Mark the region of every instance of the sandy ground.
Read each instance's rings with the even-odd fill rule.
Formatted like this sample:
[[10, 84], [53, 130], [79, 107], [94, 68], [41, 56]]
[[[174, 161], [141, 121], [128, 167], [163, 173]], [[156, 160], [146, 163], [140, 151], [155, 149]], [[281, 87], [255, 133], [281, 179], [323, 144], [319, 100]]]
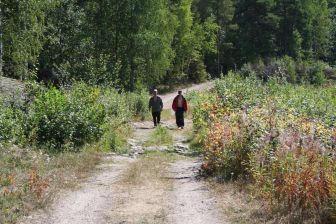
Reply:
[[197, 173], [201, 162], [196, 159], [186, 159], [184, 160], [180, 160], [174, 163], [170, 168], [170, 174], [174, 181], [173, 195], [174, 195], [172, 203], [173, 203], [172, 210], [170, 210], [167, 216], [168, 223], [175, 224], [185, 224], [226, 223], [225, 219], [222, 216], [218, 209], [218, 202], [209, 192], [209, 186], [204, 183], [204, 182], [197, 179]]
[[[74, 190], [61, 193], [47, 209], [37, 212], [18, 223], [27, 224], [79, 224], [102, 223], [114, 224], [125, 223], [142, 223], [193, 224], [204, 223], [208, 224], [227, 223], [221, 211], [219, 204], [214, 195], [210, 193], [210, 185], [198, 178], [200, 163], [200, 158], [192, 158], [164, 153], [157, 155], [143, 155], [135, 158], [112, 155], [107, 155], [103, 162], [98, 168], [98, 172], [84, 182]], [[134, 122], [135, 131], [132, 141], [135, 148], [146, 140], [153, 130], [150, 122]], [[185, 132], [176, 130], [172, 128], [171, 131], [174, 137], [174, 144], [183, 144], [186, 139]], [[162, 97], [165, 103], [172, 101], [175, 94], [169, 94]], [[194, 87], [194, 89], [200, 89], [209, 88], [210, 83]], [[174, 126], [174, 120], [170, 120], [165, 123], [169, 128]], [[191, 126], [190, 119], [186, 123]]]

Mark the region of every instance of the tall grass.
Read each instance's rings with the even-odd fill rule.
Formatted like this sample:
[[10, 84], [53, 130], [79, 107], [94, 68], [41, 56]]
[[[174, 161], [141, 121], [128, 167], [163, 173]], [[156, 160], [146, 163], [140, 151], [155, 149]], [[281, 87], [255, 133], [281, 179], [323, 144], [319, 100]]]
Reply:
[[302, 219], [310, 218], [316, 221], [320, 221], [325, 211], [333, 207], [332, 205], [336, 198], [334, 192], [336, 186], [335, 177], [336, 162], [334, 161], [336, 144], [335, 116], [336, 112], [335, 86], [327, 86], [295, 85], [271, 80], [265, 84], [255, 78], [251, 77], [244, 78], [231, 73], [230, 75], [216, 82], [214, 94], [200, 97], [208, 100], [199, 103], [199, 107], [193, 111], [195, 126], [202, 135], [199, 140], [203, 145], [204, 162], [203, 168], [206, 173], [214, 175], [219, 175], [226, 179], [239, 178], [250, 180], [253, 184], [255, 196], [262, 198], [272, 207], [282, 207], [287, 209], [290, 214], [294, 214]]

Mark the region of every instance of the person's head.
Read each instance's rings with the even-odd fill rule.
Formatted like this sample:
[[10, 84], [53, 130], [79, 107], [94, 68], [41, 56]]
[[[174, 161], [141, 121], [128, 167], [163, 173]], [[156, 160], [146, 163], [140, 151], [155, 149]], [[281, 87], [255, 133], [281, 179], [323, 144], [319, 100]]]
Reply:
[[180, 89], [178, 92], [178, 95], [182, 95], [182, 91]]
[[158, 92], [158, 90], [156, 89], [153, 90], [153, 95], [156, 96]]

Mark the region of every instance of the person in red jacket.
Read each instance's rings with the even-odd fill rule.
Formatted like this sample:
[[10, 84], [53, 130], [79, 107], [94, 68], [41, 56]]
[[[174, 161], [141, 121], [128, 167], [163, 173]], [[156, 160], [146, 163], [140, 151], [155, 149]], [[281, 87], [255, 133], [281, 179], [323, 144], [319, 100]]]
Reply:
[[178, 95], [174, 98], [172, 106], [172, 108], [175, 112], [176, 119], [176, 123], [179, 129], [183, 129], [184, 127], [184, 111], [185, 113], [188, 109], [187, 102], [183, 95], [181, 90], [179, 90], [178, 93]]

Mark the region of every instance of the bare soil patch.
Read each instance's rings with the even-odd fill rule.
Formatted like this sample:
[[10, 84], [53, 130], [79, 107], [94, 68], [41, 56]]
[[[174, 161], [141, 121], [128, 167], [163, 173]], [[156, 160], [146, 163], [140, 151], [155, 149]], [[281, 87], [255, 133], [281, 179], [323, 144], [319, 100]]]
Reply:
[[110, 211], [108, 223], [114, 224], [121, 223], [146, 223], [150, 224], [155, 223], [166, 223], [166, 217], [169, 210], [169, 205], [167, 202], [171, 199], [172, 180], [165, 178], [168, 174], [169, 162], [176, 159], [177, 157], [171, 154], [156, 152], [152, 153], [146, 154], [130, 165], [124, 175], [114, 186], [118, 191], [120, 199], [120, 203], [116, 207], [116, 208]]
[[171, 208], [172, 208], [167, 217], [168, 223], [177, 224], [199, 224], [208, 223], [214, 224], [227, 223], [224, 216], [219, 212], [218, 207], [221, 200], [211, 195], [209, 187], [205, 182], [198, 178], [198, 173], [200, 165], [199, 159], [192, 159], [188, 159], [180, 160], [172, 164], [170, 171], [171, 178], [174, 180], [172, 204]]

